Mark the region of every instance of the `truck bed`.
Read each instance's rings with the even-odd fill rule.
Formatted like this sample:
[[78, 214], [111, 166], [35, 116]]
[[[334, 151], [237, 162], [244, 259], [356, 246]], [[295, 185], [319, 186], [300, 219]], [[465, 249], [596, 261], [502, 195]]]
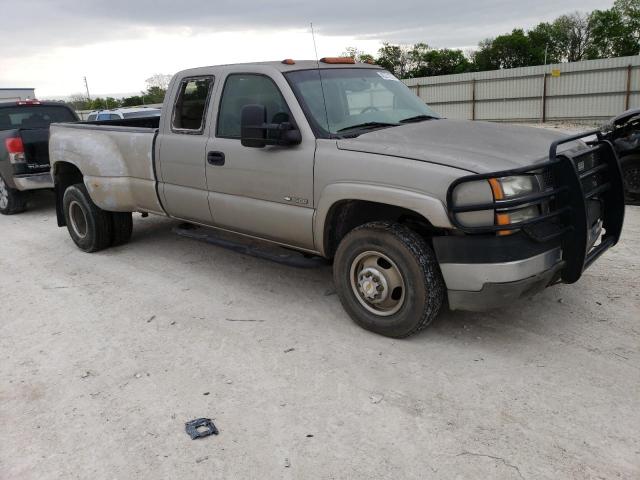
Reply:
[[157, 195], [154, 161], [154, 150], [160, 117], [150, 117], [96, 122], [82, 122], [70, 124], [52, 124], [49, 148], [51, 161], [58, 168], [62, 162], [76, 166], [83, 173], [85, 185], [95, 203], [102, 209], [117, 212], [126, 212], [137, 211], [164, 214]]

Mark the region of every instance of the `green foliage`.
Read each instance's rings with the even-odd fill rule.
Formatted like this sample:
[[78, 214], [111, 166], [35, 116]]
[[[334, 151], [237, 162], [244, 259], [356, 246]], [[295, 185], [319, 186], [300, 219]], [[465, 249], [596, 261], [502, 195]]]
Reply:
[[72, 94], [67, 101], [75, 110], [97, 110], [114, 109], [124, 107], [132, 107], [153, 104], [158, 104], [163, 102], [171, 75], [157, 74], [146, 80], [147, 85], [147, 89], [138, 95], [120, 98], [118, 99], [111, 97], [104, 98], [100, 97], [94, 98], [90, 100], [85, 96], [81, 94]]
[[393, 73], [400, 78], [407, 78], [410, 70], [410, 64], [411, 60], [410, 53], [410, 48], [404, 45], [393, 45], [388, 43], [384, 43], [382, 48], [378, 52], [379, 56], [376, 60], [376, 63], [386, 69]]
[[479, 71], [509, 68], [516, 68], [535, 64], [534, 57], [535, 59], [534, 51], [531, 40], [523, 30], [519, 29], [514, 29], [511, 34], [502, 35], [492, 39], [488, 39], [480, 43], [478, 51], [474, 52], [472, 58]]
[[443, 49], [432, 49], [423, 43], [415, 45], [410, 52], [410, 57], [412, 61], [412, 67], [408, 75], [410, 77], [434, 76], [468, 72], [473, 70], [473, 66], [461, 50]]
[[589, 59], [636, 55], [640, 53], [640, 0], [616, 0], [610, 10], [596, 10], [587, 15], [577, 12], [559, 17], [552, 22], [542, 22], [528, 31], [516, 28], [510, 33], [481, 41], [476, 51], [466, 56], [461, 50], [435, 49], [423, 42], [410, 46], [384, 43], [376, 58], [352, 47], [346, 49], [345, 56], [350, 56], [358, 61], [374, 60], [377, 64], [390, 71], [400, 78], [407, 78], [521, 67], [553, 63], [572, 62]]
[[640, 52], [640, 0], [616, 0], [612, 9], [603, 11], [597, 10], [592, 13], [590, 19], [591, 42], [586, 52], [587, 58], [603, 58], [636, 55]]

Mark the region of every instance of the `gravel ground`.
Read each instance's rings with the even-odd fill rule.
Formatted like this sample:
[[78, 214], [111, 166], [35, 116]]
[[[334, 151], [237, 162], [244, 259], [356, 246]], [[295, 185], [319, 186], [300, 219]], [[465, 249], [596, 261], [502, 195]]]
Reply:
[[[51, 196], [41, 192], [27, 214], [0, 218], [0, 355], [0, 479], [250, 479], [406, 479], [414, 478], [531, 479], [640, 479], [640, 207], [629, 207], [623, 240], [591, 268], [577, 285], [557, 286], [509, 308], [485, 314], [445, 313], [426, 331], [405, 341], [391, 340], [359, 329], [346, 316], [333, 292], [330, 268], [296, 269], [177, 236], [171, 231], [178, 223], [163, 218], [137, 219], [131, 244], [93, 255], [79, 252], [64, 229], [56, 228]], [[184, 422], [197, 417], [213, 417], [221, 435], [192, 441], [185, 433]]]

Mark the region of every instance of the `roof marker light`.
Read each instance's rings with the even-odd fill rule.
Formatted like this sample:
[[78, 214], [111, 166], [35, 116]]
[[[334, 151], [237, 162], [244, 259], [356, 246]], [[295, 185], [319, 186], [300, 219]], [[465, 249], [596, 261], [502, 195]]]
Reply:
[[320, 58], [320, 62], [330, 64], [355, 64], [355, 60], [351, 57], [325, 57], [321, 59]]

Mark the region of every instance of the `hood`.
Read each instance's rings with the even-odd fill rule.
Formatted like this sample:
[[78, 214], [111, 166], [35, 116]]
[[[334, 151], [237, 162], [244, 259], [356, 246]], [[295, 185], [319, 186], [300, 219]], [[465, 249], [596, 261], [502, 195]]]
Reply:
[[640, 109], [631, 109], [624, 112], [611, 120], [610, 123], [615, 126], [620, 126], [640, 116]]
[[[496, 123], [455, 120], [431, 120], [423, 122], [382, 129], [361, 135], [353, 139], [341, 139], [336, 142], [339, 149], [400, 157], [445, 165], [477, 173], [485, 173], [516, 168], [547, 160], [551, 144], [555, 141], [567, 137], [567, 135], [541, 128], [518, 126]], [[577, 146], [575, 142], [565, 146], [569, 148]]]

